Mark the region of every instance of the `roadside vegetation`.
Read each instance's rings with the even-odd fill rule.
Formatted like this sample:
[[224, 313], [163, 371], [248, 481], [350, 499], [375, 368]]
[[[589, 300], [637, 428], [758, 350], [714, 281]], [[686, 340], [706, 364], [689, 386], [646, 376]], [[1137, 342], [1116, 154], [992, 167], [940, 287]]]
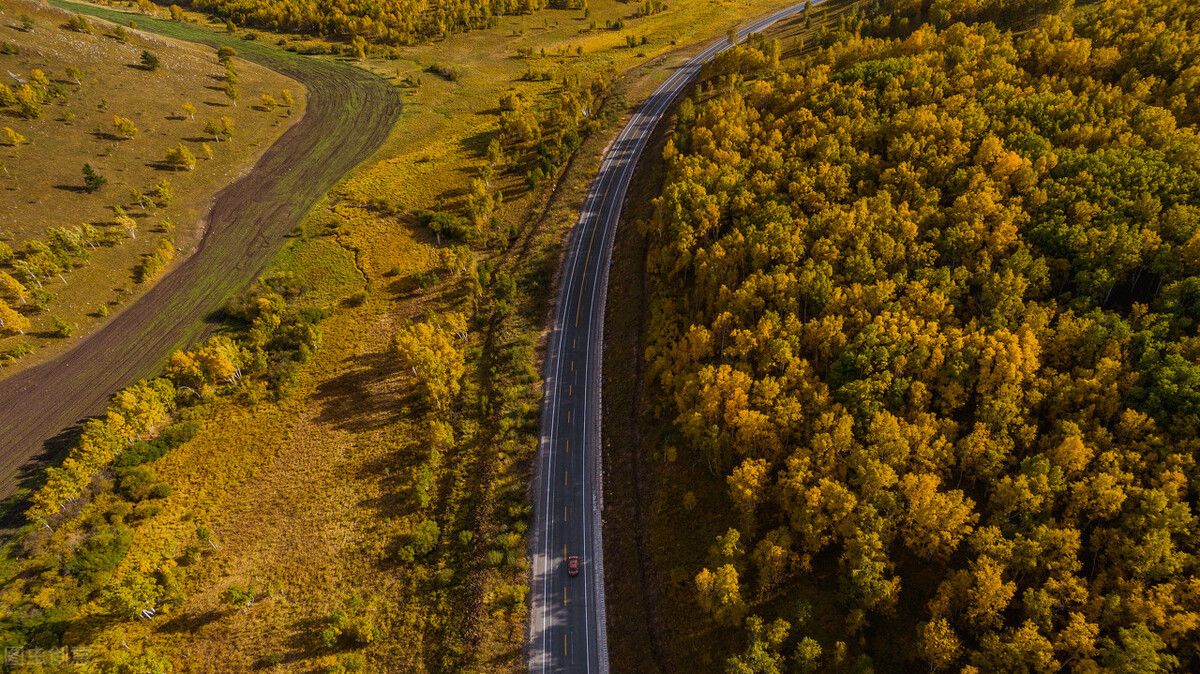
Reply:
[[[727, 4], [663, 11], [635, 21], [648, 40], [631, 50], [620, 30], [598, 27], [631, 17], [635, 7], [607, 1], [574, 10], [544, 9], [537, 17], [507, 16], [495, 30], [469, 32], [391, 52], [369, 45], [358, 55], [340, 43], [262, 32], [247, 43], [274, 44], [296, 52], [336, 52], [392, 79], [406, 95], [405, 113], [384, 148], [322, 201], [288, 239], [265, 280], [225, 307], [225, 328], [213, 339], [170, 357], [163, 374], [120, 395], [30, 501], [27, 526], [7, 547], [5, 645], [89, 645], [98, 662], [220, 671], [310, 669], [321, 671], [522, 671], [528, 567], [525, 534], [531, 515], [527, 492], [540, 404], [540, 339], [562, 242], [629, 97], [641, 97], [664, 72], [645, 68], [633, 88], [620, 74], [681, 44], [723, 34], [726, 24], [783, 6]], [[86, 580], [64, 561], [103, 550]], [[126, 419], [129, 395], [144, 403], [145, 416]]]
[[1198, 665], [1196, 454], [1198, 356], [1193, 296], [1200, 186], [1192, 64], [1200, 13], [1184, 0], [1104, 1], [1077, 10], [1070, 2], [933, 2], [932, 7], [884, 0], [842, 14], [799, 54], [764, 38], [723, 54], [705, 71], [703, 87], [678, 106], [678, 126], [664, 148], [665, 183], [639, 225], [647, 243], [644, 381], [646, 576], [656, 626], [647, 655], [668, 671], [784, 672], [835, 671], [1193, 671]]
[[[151, 284], [181, 251], [188, 252], [202, 233], [201, 217], [214, 193], [247, 167], [259, 153], [304, 113], [304, 91], [291, 79], [234, 57], [222, 65], [212, 50], [146, 35], [131, 27], [80, 17], [39, 3], [15, 0], [5, 3], [0, 20], [19, 27], [5, 33], [0, 65], [7, 74], [0, 86], [0, 194], [6, 195], [0, 227], [0, 305], [0, 362], [9, 364], [0, 377], [69, 348], [67, 337], [88, 335]], [[263, 106], [232, 106], [223, 89], [232, 77], [243, 92], [289, 98], [292, 104], [270, 110]], [[35, 355], [12, 366], [12, 361], [31, 353]]]

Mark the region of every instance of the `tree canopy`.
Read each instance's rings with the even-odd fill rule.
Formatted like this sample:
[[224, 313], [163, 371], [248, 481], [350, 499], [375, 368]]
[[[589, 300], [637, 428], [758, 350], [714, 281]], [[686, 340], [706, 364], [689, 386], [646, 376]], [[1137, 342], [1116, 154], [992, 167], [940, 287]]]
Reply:
[[[1196, 504], [1200, 442], [1200, 265], [1200, 158], [1194, 74], [1200, 11], [1184, 0], [1106, 1], [1084, 13], [1056, 3], [1025, 2], [1045, 14], [1018, 34], [984, 21], [1015, 2], [929, 2], [886, 2], [876, 23], [846, 22], [822, 49], [777, 71], [765, 44], [735, 48], [706, 70], [704, 92], [680, 105], [677, 128], [665, 150], [668, 177], [649, 221], [648, 404], [671, 423], [666, 440], [714, 473], [712, 488], [728, 491], [728, 526], [739, 528], [746, 559], [717, 558], [692, 571], [693, 599], [719, 623], [737, 623], [748, 613], [769, 614], [802, 577], [835, 565], [844, 633], [860, 636], [909, 615], [910, 653], [874, 653], [865, 641], [850, 641], [866, 655], [953, 671], [969, 666], [982, 671], [1166, 671], [1199, 667], [1200, 605]], [[729, 671], [746, 671], [763, 628], [751, 624], [751, 650], [730, 660]], [[912, 30], [898, 31], [901, 5], [911, 8]], [[756, 584], [765, 603], [746, 604]]]

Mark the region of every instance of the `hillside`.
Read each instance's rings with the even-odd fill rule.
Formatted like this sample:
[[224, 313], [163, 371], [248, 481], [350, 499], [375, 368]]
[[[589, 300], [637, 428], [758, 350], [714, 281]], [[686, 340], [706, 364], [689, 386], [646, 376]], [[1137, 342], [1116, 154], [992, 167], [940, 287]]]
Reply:
[[[173, 259], [192, 249], [204, 229], [203, 217], [214, 194], [241, 173], [304, 112], [305, 92], [295, 81], [235, 57], [230, 62], [237, 102], [226, 94], [228, 72], [213, 50], [143, 34], [134, 28], [79, 18], [39, 3], [16, 0], [1, 13], [0, 96], [0, 194], [4, 195], [0, 223], [0, 301], [19, 315], [0, 330], [0, 377], [54, 355], [96, 329], [147, 289]], [[182, 146], [192, 159], [172, 165], [168, 157]], [[155, 60], [153, 70], [143, 60], [143, 52]], [[84, 166], [97, 178], [88, 184]]]
[[730, 51], [709, 68], [703, 90], [678, 106], [678, 125], [663, 152], [666, 181], [640, 227], [648, 246], [643, 421], [650, 500], [644, 507], [652, 614], [662, 615], [658, 661], [669, 671], [1192, 671], [1200, 664], [1196, 437], [1200, 420], [1195, 247], [1200, 239], [1200, 151], [1194, 104], [1198, 9], [1184, 0], [1108, 1], [1077, 11], [1067, 3], [996, 2], [935, 3], [927, 16], [914, 3], [878, 2], [879, 13], [850, 13], [777, 67], [770, 42]]

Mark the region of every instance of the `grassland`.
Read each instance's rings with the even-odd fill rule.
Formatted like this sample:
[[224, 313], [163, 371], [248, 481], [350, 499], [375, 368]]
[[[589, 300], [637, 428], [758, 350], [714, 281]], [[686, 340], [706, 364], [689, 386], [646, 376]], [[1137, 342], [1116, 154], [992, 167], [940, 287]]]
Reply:
[[[153, 251], [163, 237], [171, 238], [179, 251], [190, 251], [201, 237], [203, 217], [215, 192], [249, 168], [255, 159], [304, 113], [306, 97], [303, 86], [288, 77], [241, 59], [234, 60], [243, 102], [235, 107], [224, 93], [224, 68], [210, 49], [150, 35], [126, 27], [124, 42], [113, 36], [114, 24], [95, 20], [92, 34], [64, 28], [70, 14], [40, 3], [19, 0], [7, 3], [0, 17], [0, 38], [19, 52], [0, 56], [8, 84], [15, 88], [36, 69], [46, 74], [50, 92], [38, 119], [21, 118], [14, 109], [0, 121], [26, 138], [21, 145], [0, 147], [0, 158], [6, 170], [0, 174], [0, 241], [20, 252], [23, 240], [45, 240], [48, 227], [77, 227], [85, 222], [115, 233], [118, 244], [97, 247], [87, 265], [46, 281], [44, 291], [56, 296], [45, 311], [27, 311], [33, 325], [26, 335], [0, 338], [0, 353], [11, 351], [19, 342], [33, 348], [33, 353], [0, 369], [0, 378], [55, 356], [100, 327], [154, 283], [138, 283], [143, 256]], [[166, 179], [174, 192], [171, 202], [148, 210], [132, 201], [131, 188], [150, 195], [155, 184]], [[194, 171], [178, 171], [165, 164], [167, 149], [182, 142], [200, 159]], [[236, 130], [233, 142], [218, 142], [203, 132], [206, 121], [230, 117]], [[113, 206], [122, 206], [137, 223], [137, 238], [126, 238], [114, 223]], [[295, 104], [269, 111], [256, 104], [264, 92], [280, 100], [284, 89], [291, 91]], [[92, 194], [85, 190], [81, 169], [86, 162], [108, 181]], [[56, 334], [52, 315], [79, 326], [72, 340]], [[162, 64], [153, 72], [140, 67], [142, 50], [152, 51]], [[131, 120], [138, 130], [130, 139], [113, 126], [117, 116]], [[181, 108], [187, 102], [195, 107], [194, 119]], [[30, 18], [33, 28], [23, 29], [21, 16]], [[211, 148], [213, 158], [208, 160], [202, 144]], [[67, 68], [80, 70], [78, 83]]]
[[[184, 600], [169, 613], [144, 622], [111, 620], [98, 601], [63, 635], [63, 643], [92, 645], [101, 653], [163, 653], [183, 672], [267, 671], [517, 671], [523, 668], [526, 496], [537, 418], [537, 353], [562, 242], [626, 103], [643, 97], [664, 71], [643, 67], [681, 44], [719, 35], [741, 18], [764, 14], [786, 3], [703, 3], [632, 21], [633, 6], [597, 1], [585, 19], [582, 11], [547, 10], [534, 19], [507, 16], [499, 30], [455, 35], [441, 42], [406, 49], [399, 60], [368, 59], [363, 66], [400, 81], [410, 74], [422, 82], [408, 93], [400, 120], [374, 161], [361, 167], [316, 205], [270, 267], [314, 284], [309, 299], [333, 310], [322, 326], [322, 346], [299, 373], [290, 397], [276, 403], [250, 385], [186, 412], [203, 423], [205, 431], [155, 464], [156, 473], [174, 487], [158, 515], [135, 524], [133, 543], [115, 577], [174, 562], [195, 540], [198, 523], [212, 532], [213, 549], [180, 573]], [[497, 126], [497, 100], [506, 90], [519, 89], [543, 106], [563, 74], [601, 72], [609, 67], [629, 74], [614, 85], [599, 116], [609, 120], [581, 146], [565, 172], [530, 192], [521, 177], [525, 166], [491, 180], [505, 195], [489, 240], [473, 249], [476, 267], [490, 267], [490, 282], [475, 290], [476, 274], [455, 275], [439, 261], [445, 247], [407, 215], [410, 208], [459, 209]], [[468, 371], [459, 403], [442, 413], [416, 396], [416, 382], [398, 367], [389, 346], [392, 335], [407, 323], [444, 316], [453, 310], [469, 315]], [[338, 609], [371, 619], [374, 639], [322, 640]], [[419, 524], [434, 520], [440, 533], [431, 552], [406, 562], [402, 551]], [[237, 611], [221, 598], [226, 589], [252, 584], [260, 590], [252, 607]], [[583, 56], [518, 58], [517, 47], [554, 50], [582, 44]], [[105, 512], [114, 496], [102, 490], [80, 515]], [[523, 82], [520, 75], [530, 67], [553, 71], [551, 82]], [[457, 83], [425, 72], [434, 64], [460, 69]], [[435, 423], [450, 423], [454, 435], [448, 445], [434, 439]], [[626, 31], [585, 30], [620, 17], [626, 20]], [[627, 48], [625, 33], [647, 34], [647, 44]], [[300, 43], [288, 37], [260, 33], [258, 42]], [[432, 466], [431, 487], [422, 486], [421, 466]], [[65, 524], [62, 538], [85, 530]]]
[[[42, 442], [83, 417], [103, 410], [105, 398], [122, 386], [158, 371], [169, 352], [192, 342], [213, 326], [206, 317], [260, 273], [313, 203], [347, 171], [371, 153], [391, 128], [399, 110], [399, 100], [390, 86], [369, 73], [331, 61], [313, 60], [268, 47], [241, 43], [241, 53], [303, 81], [309, 93], [306, 114], [263, 154], [254, 169], [221, 192], [208, 214], [205, 239], [196, 251], [152, 289], [88, 339], [61, 357], [0, 382], [0, 405], [11, 412], [0, 420], [0, 454], [4, 459], [0, 475], [8, 488], [20, 477], [19, 468], [40, 449]], [[209, 37], [200, 27], [143, 18], [143, 25], [175, 35]], [[235, 40], [215, 35], [211, 43]], [[117, 20], [121, 14], [96, 8]]]

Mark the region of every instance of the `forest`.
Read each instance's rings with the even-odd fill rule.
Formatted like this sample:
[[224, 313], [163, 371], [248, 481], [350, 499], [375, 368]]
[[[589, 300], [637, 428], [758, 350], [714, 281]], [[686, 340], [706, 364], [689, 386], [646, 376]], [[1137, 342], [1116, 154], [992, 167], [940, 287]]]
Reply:
[[256, 0], [192, 0], [189, 4], [193, 9], [214, 14], [235, 25], [239, 25], [343, 39], [357, 38], [390, 45], [407, 45], [451, 32], [494, 27], [502, 15], [530, 13], [547, 7], [546, 0], [494, 0], [487, 2], [465, 0], [453, 2], [430, 3], [423, 0], [387, 0], [380, 2], [293, 0], [276, 1]]
[[[1064, 1], [882, 0], [874, 12], [850, 16], [800, 55], [762, 40], [728, 51], [706, 69], [704, 86], [679, 106], [677, 127], [664, 152], [667, 180], [642, 228], [649, 240], [645, 410], [664, 429], [655, 440], [666, 460], [693, 463], [706, 475], [681, 489], [724, 491], [725, 507], [707, 555], [675, 584], [681, 597], [700, 609], [714, 632], [739, 625], [741, 636], [718, 657], [727, 672], [848, 671], [1128, 672], [1195, 671], [1200, 665], [1200, 567], [1197, 556], [1200, 425], [1200, 144], [1196, 129], [1200, 71], [1200, 7], [1187, 0], [1108, 0], [1077, 8]], [[675, 517], [687, 518], [697, 499], [689, 491]], [[827, 577], [835, 581], [815, 595], [806, 591]]]

